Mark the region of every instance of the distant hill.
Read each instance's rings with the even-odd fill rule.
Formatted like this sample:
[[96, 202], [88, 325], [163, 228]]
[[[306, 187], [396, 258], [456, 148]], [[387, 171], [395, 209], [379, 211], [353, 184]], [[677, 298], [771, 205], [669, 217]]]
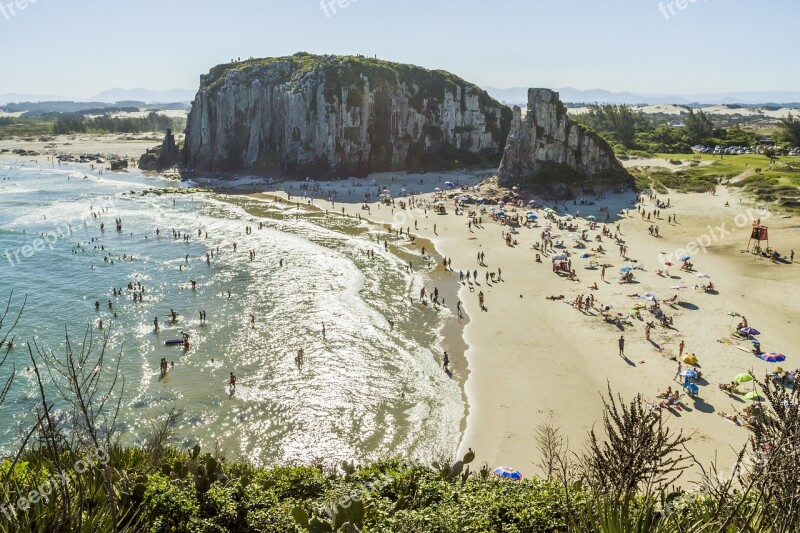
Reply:
[[148, 103], [172, 103], [176, 102], [189, 103], [194, 99], [195, 95], [194, 91], [183, 89], [175, 89], [162, 91], [145, 89], [124, 89], [117, 88], [105, 91], [90, 98], [93, 100], [110, 103], [125, 101], [140, 101]]
[[63, 98], [57, 96], [49, 95], [22, 94], [18, 93], [7, 93], [5, 94], [0, 94], [0, 106], [2, 106], [14, 102], [39, 102], [46, 101], [63, 100]]
[[[778, 91], [686, 94], [639, 94], [628, 92], [613, 92], [601, 89], [581, 90], [567, 87], [553, 89], [560, 94], [560, 99], [565, 103], [603, 103], [632, 105], [643, 104], [671, 104], [695, 106], [721, 104], [768, 105], [774, 105], [786, 107], [795, 107], [800, 100], [800, 92]], [[498, 100], [508, 104], [526, 104], [528, 100], [527, 94], [528, 88], [521, 87], [504, 89], [491, 87], [484, 87], [486, 91]]]

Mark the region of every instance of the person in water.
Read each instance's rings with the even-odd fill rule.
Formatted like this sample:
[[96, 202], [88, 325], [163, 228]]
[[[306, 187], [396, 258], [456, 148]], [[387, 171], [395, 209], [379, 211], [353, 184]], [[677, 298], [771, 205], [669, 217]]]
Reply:
[[230, 376], [229, 384], [233, 392], [236, 390], [236, 386], [237, 378], [231, 371]]

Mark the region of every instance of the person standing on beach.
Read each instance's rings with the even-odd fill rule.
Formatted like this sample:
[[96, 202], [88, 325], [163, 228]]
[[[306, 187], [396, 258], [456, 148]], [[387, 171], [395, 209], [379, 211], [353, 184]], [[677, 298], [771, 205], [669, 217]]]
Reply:
[[605, 281], [605, 276], [606, 268], [607, 267], [603, 266], [601, 272], [601, 281]]
[[682, 340], [679, 345], [679, 358], [680, 356], [681, 358], [685, 348], [685, 342], [686, 341]]
[[680, 382], [679, 378], [682, 372], [682, 363], [679, 359], [675, 377], [674, 375], [674, 380], [678, 382]]
[[625, 341], [624, 336], [621, 336], [618, 341], [619, 350], [619, 354], [621, 357], [625, 357], [624, 350]]

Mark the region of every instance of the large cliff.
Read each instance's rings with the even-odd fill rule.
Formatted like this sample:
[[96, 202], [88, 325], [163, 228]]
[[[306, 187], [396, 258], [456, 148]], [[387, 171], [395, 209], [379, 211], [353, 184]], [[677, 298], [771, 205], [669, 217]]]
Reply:
[[510, 186], [522, 182], [528, 185], [551, 184], [555, 182], [585, 184], [592, 182], [631, 182], [632, 178], [617, 159], [608, 143], [597, 134], [570, 119], [557, 93], [548, 89], [529, 89], [527, 112], [524, 118], [519, 107], [514, 108], [511, 129], [499, 171], [500, 182]]
[[463, 167], [500, 160], [510, 126], [512, 111], [490, 97], [485, 91], [449, 73], [361, 57], [316, 56], [302, 53], [289, 57], [251, 60], [218, 66], [201, 78], [201, 85], [188, 118], [185, 147], [185, 161], [188, 170], [198, 172], [250, 172], [322, 177], [363, 176], [371, 172]]

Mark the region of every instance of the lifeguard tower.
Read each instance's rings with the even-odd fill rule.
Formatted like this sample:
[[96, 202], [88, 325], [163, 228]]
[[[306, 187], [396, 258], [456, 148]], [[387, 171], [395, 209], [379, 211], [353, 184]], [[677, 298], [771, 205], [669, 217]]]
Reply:
[[752, 230], [749, 242], [748, 241], [747, 251], [750, 252], [752, 247], [752, 253], [757, 254], [762, 253], [762, 242], [766, 242], [766, 249], [769, 249], [768, 227], [762, 225], [754, 224]]

